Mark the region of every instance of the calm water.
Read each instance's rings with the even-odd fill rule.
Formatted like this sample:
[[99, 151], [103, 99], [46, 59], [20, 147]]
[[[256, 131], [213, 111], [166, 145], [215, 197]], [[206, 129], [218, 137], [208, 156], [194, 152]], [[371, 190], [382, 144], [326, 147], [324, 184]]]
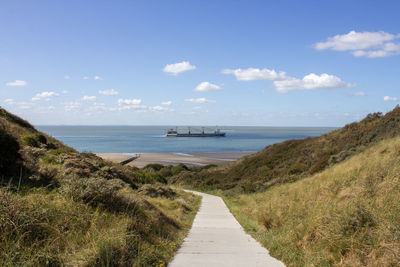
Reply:
[[[226, 137], [210, 137], [206, 138], [182, 137], [164, 137], [164, 130], [170, 127], [162, 126], [37, 126], [38, 129], [60, 140], [66, 144], [80, 151], [88, 151], [96, 153], [118, 152], [125, 153], [144, 153], [167, 152], [183, 153], [192, 152], [222, 152], [245, 151], [257, 151], [261, 150], [268, 145], [290, 139], [294, 139], [318, 136], [331, 131], [336, 128], [306, 127], [221, 127], [221, 131], [227, 132]], [[186, 128], [180, 128], [180, 131], [186, 131]]]

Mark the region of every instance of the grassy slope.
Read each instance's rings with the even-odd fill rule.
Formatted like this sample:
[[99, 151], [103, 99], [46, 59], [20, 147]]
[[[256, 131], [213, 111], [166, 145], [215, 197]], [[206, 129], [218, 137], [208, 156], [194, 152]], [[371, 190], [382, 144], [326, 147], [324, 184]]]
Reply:
[[310, 177], [296, 182], [275, 186], [261, 193], [247, 194], [226, 198], [227, 203], [231, 210], [243, 226], [270, 250], [271, 254], [281, 259], [290, 266], [400, 266], [400, 137], [395, 138], [383, 141], [360, 154]]
[[400, 135], [400, 107], [396, 108], [384, 116], [379, 113], [371, 114], [359, 123], [353, 123], [333, 132], [320, 137], [292, 140], [269, 146], [259, 152], [227, 165], [202, 170], [198, 172], [184, 172], [173, 178], [172, 183], [186, 185], [203, 190], [211, 190], [216, 189], [229, 190], [234, 193], [250, 193], [264, 190], [276, 184], [296, 181], [318, 172], [364, 150], [378, 141]]
[[39, 132], [27, 122], [0, 108], [0, 266], [22, 265], [29, 266], [66, 265], [161, 266], [169, 261], [189, 229], [200, 202], [199, 198], [190, 194], [177, 191], [160, 184], [166, 180], [159, 174], [105, 162], [91, 153], [79, 153], [51, 137]]

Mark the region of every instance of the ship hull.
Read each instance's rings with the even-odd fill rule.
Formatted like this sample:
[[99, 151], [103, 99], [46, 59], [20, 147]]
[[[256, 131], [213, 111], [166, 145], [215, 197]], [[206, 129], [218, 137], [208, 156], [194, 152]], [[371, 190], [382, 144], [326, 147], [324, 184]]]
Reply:
[[179, 133], [177, 134], [168, 134], [165, 136], [170, 137], [225, 137], [225, 133], [189, 133]]

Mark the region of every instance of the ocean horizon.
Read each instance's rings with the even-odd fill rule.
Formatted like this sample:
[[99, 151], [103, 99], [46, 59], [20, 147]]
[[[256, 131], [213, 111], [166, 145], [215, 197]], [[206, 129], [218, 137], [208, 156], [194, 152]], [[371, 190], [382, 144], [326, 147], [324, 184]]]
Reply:
[[[165, 137], [165, 130], [171, 128], [175, 128], [175, 126], [160, 125], [154, 126], [116, 126], [50, 125], [37, 125], [36, 128], [41, 131], [60, 140], [65, 144], [72, 147], [80, 152], [107, 153], [183, 153], [206, 152], [255, 152], [264, 149], [266, 146], [292, 139], [298, 139], [323, 135], [337, 129], [336, 127], [285, 127], [263, 126], [222, 126], [218, 127], [222, 132], [226, 132], [226, 137]], [[197, 132], [201, 131], [201, 126], [192, 126], [192, 132]], [[214, 131], [215, 127], [205, 127], [206, 132]], [[178, 127], [180, 132], [186, 132], [188, 127]]]

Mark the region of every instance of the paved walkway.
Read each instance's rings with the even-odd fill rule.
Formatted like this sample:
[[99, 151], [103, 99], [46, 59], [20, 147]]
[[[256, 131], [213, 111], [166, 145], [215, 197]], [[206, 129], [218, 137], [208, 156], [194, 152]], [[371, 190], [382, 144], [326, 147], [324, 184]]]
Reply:
[[168, 266], [171, 267], [211, 267], [216, 266], [220, 267], [227, 266], [244, 266], [248, 267], [257, 266], [285, 266], [283, 263], [270, 256], [267, 250], [263, 247], [249, 235], [245, 233], [243, 229], [230, 212], [220, 197], [202, 193], [192, 192], [202, 196], [202, 203], [199, 211], [196, 216], [191, 229], [188, 235], [172, 261]]

